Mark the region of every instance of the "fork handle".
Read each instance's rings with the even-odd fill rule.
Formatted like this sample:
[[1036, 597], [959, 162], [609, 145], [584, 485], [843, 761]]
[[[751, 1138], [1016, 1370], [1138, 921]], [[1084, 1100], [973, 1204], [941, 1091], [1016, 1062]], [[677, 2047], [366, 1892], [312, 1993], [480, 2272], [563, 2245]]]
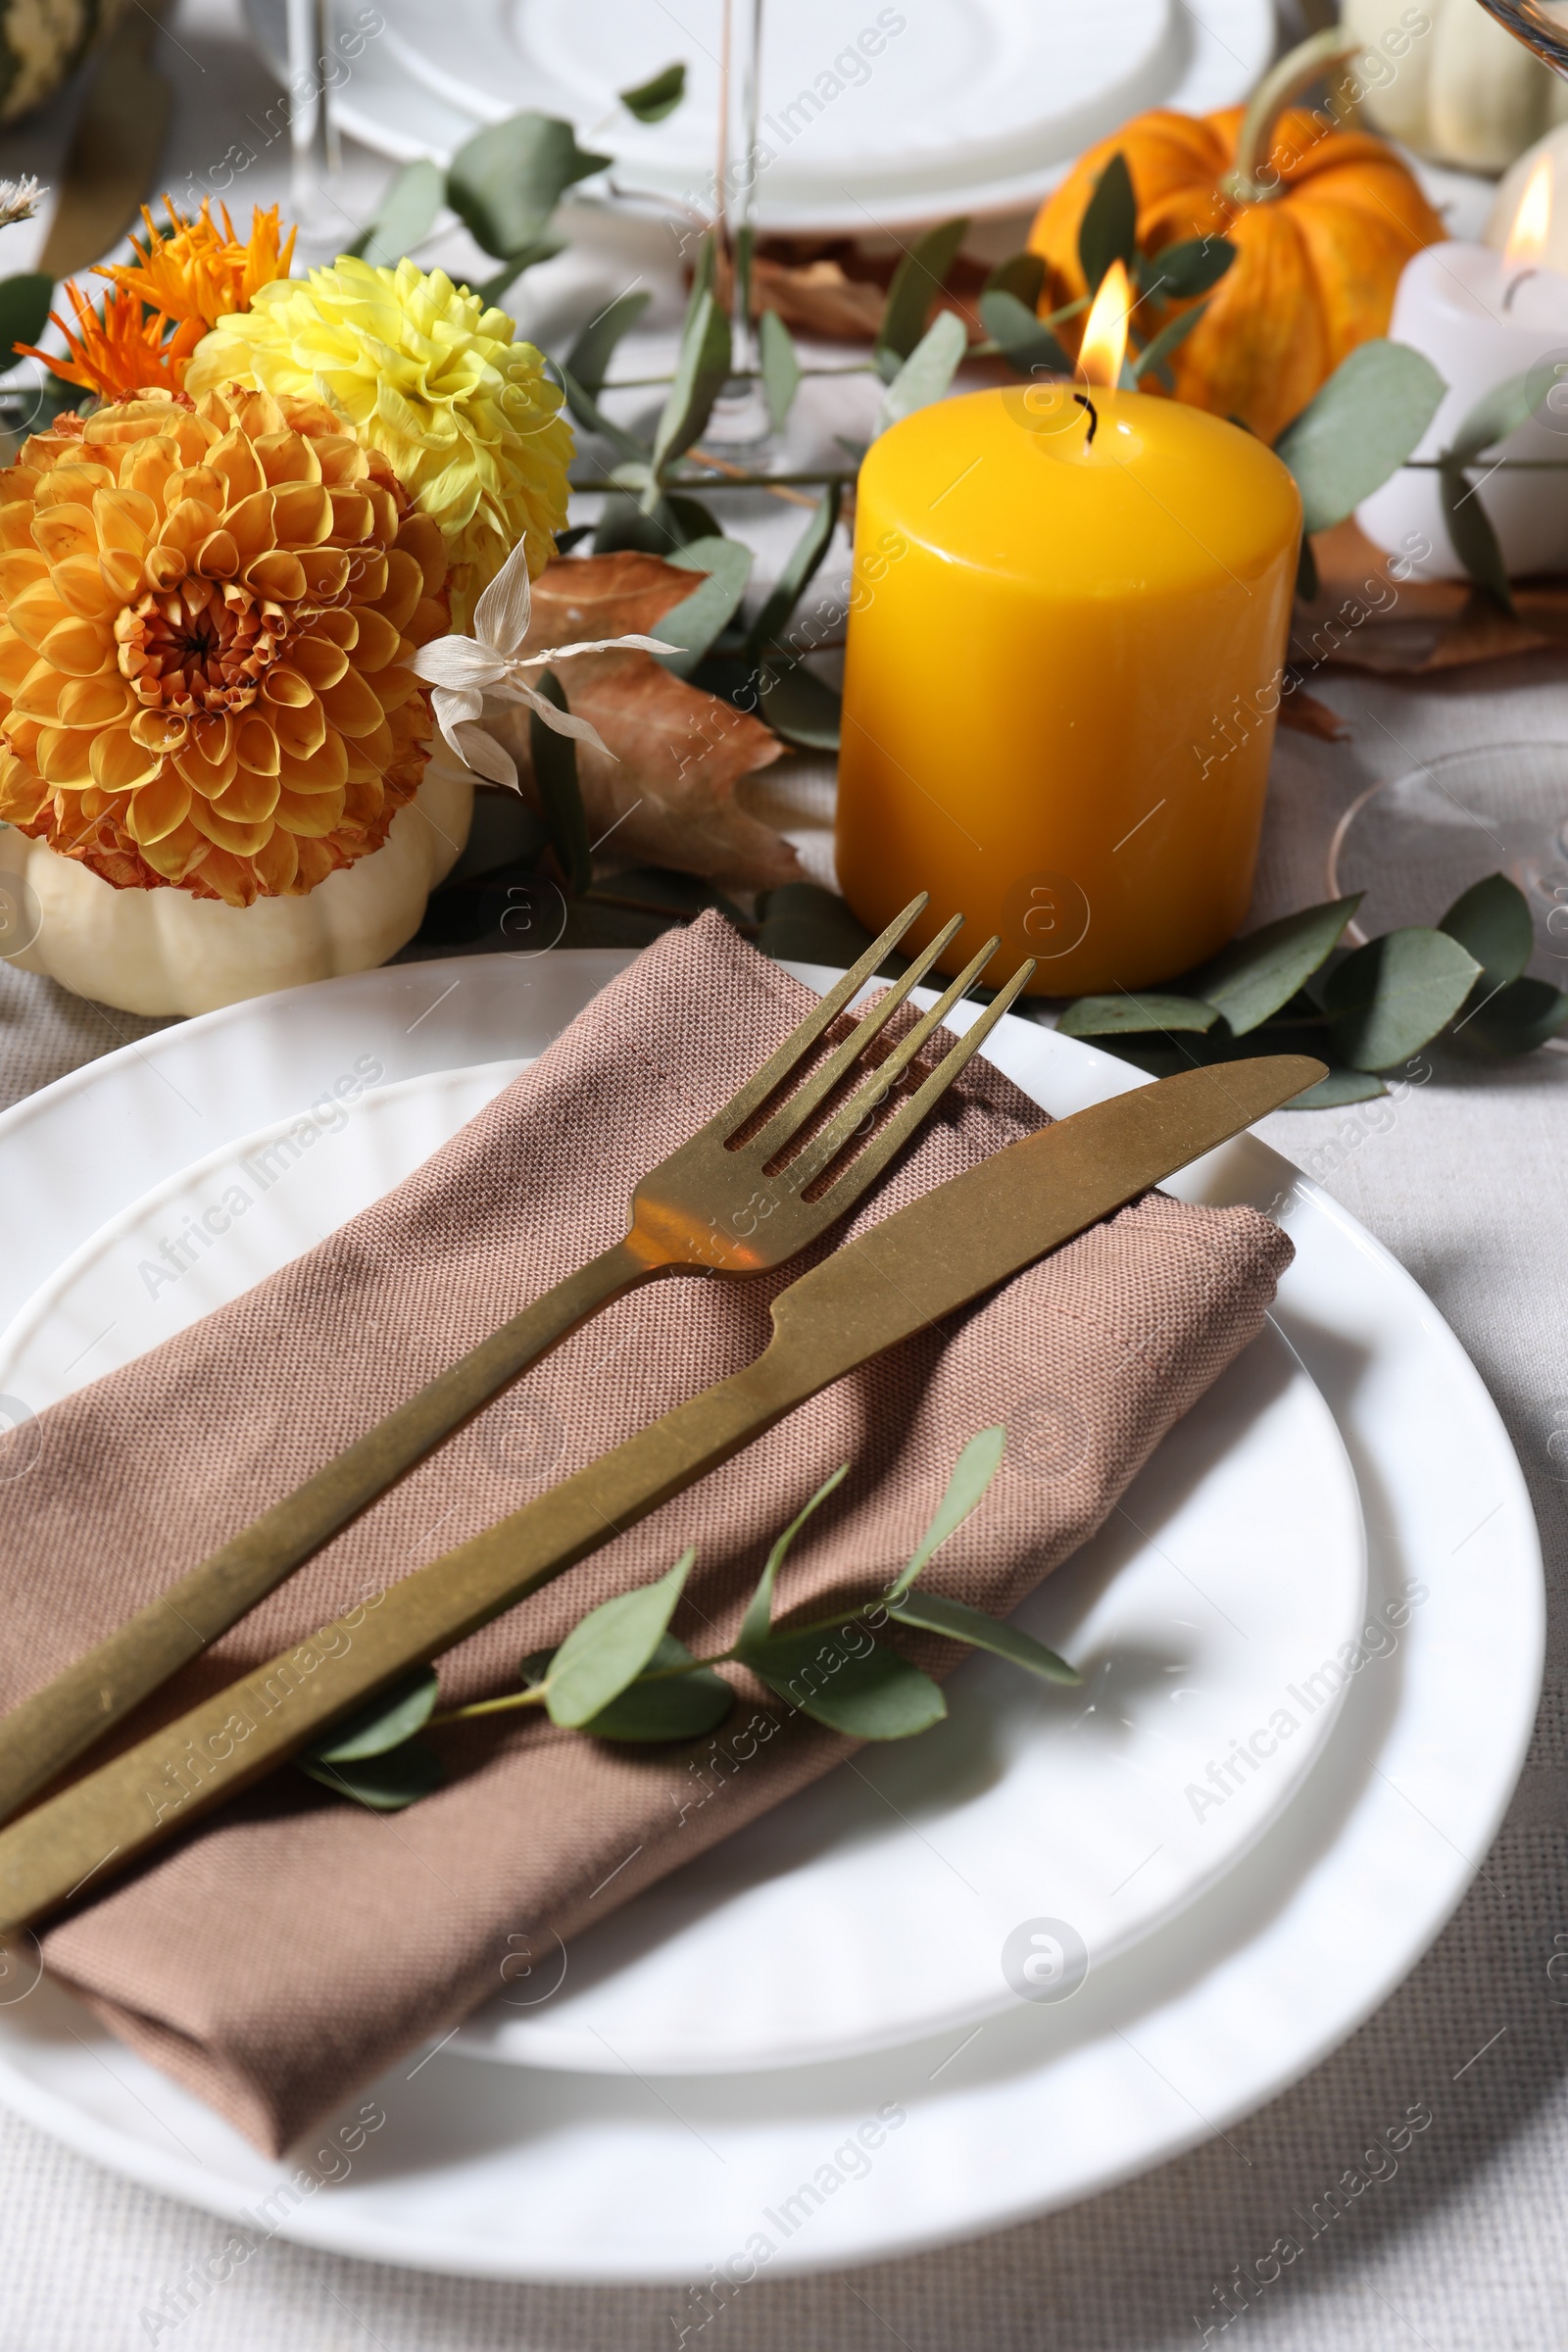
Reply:
[[356, 1606], [291, 1649], [268, 1661], [0, 1830], [0, 1939], [54, 1911], [91, 1880], [98, 1886], [287, 1760], [333, 1720], [385, 1686], [398, 1672], [445, 1651], [741, 1449], [844, 1367], [816, 1348], [778, 1337], [757, 1361], [681, 1405], [517, 1512]]
[[660, 1269], [623, 1240], [537, 1298], [0, 1721], [0, 1822], [4, 1821], [228, 1628], [486, 1401], [588, 1318]]

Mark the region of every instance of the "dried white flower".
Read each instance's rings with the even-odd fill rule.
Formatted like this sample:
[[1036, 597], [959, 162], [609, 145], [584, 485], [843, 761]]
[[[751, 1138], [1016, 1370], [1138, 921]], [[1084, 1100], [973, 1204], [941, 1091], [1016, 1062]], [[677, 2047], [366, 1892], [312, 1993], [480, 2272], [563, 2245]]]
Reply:
[[0, 228], [34, 218], [45, 192], [35, 176], [29, 175], [17, 180], [0, 180]]
[[518, 651], [529, 631], [531, 587], [524, 542], [519, 541], [505, 565], [481, 594], [474, 612], [474, 636], [451, 634], [420, 647], [412, 665], [416, 674], [433, 687], [434, 714], [442, 735], [460, 761], [488, 780], [517, 790], [518, 776], [512, 756], [480, 725], [485, 696], [523, 704], [555, 731], [585, 741], [612, 758], [590, 722], [560, 710], [521, 674], [528, 668], [547, 666], [580, 654], [624, 648], [668, 654], [669, 643], [638, 634], [555, 647], [524, 657]]

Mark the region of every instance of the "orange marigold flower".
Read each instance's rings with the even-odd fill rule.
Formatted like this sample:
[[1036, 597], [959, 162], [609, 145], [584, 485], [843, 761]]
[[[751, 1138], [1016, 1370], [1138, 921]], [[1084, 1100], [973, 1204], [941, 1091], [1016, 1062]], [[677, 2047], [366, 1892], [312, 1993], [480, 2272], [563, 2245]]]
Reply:
[[63, 379], [112, 401], [149, 387], [179, 391], [191, 353], [220, 318], [248, 309], [260, 287], [289, 273], [296, 232], [283, 239], [278, 207], [253, 209], [250, 239], [240, 242], [226, 207], [220, 205], [222, 229], [213, 220], [208, 197], [195, 220], [184, 219], [165, 196], [172, 233], [161, 236], [146, 206], [141, 207], [147, 240], [145, 246], [131, 238], [136, 264], [104, 266], [94, 272], [113, 281], [100, 315], [73, 281], [65, 286], [74, 314], [74, 328], [57, 312], [50, 315], [67, 341], [70, 358], [65, 362], [36, 347], [17, 343], [15, 351], [38, 358]]
[[165, 195], [172, 233], [161, 236], [146, 206], [141, 207], [147, 235], [145, 247], [132, 238], [135, 264], [103, 266], [96, 272], [172, 319], [202, 322], [208, 330], [226, 314], [249, 309], [260, 286], [289, 274], [296, 233], [292, 228], [283, 242], [278, 206], [254, 209], [249, 241], [239, 240], [226, 206], [220, 205], [221, 231], [211, 217], [211, 198], [203, 198], [200, 214], [193, 220], [182, 218]]
[[427, 698], [410, 666], [418, 646], [448, 631], [445, 548], [436, 522], [415, 513], [385, 459], [363, 448], [320, 404], [229, 387], [201, 397], [151, 389], [83, 416], [65, 415], [0, 474], [0, 817], [122, 888], [170, 886], [242, 906], [268, 895], [300, 895], [378, 847], [423, 775], [430, 725]]
[[160, 388], [172, 393], [181, 388], [188, 360], [207, 331], [201, 320], [175, 322], [161, 313], [146, 314], [140, 298], [114, 289], [107, 295], [101, 316], [71, 280], [65, 286], [74, 314], [74, 328], [55, 311], [50, 316], [66, 340], [70, 356], [66, 361], [36, 347], [17, 343], [15, 351], [38, 358], [61, 378], [111, 401], [146, 388]]

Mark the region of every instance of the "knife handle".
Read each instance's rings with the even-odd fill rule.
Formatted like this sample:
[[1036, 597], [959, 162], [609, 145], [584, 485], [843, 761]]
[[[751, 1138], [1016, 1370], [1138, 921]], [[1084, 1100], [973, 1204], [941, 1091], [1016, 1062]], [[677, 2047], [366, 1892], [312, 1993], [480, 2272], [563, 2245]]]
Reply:
[[577, 1270], [511, 1320], [0, 1720], [0, 1823], [11, 1818], [27, 1800], [276, 1587], [299, 1565], [502, 1388], [606, 1304], [658, 1270], [624, 1240]]
[[725, 1460], [834, 1376], [834, 1368], [780, 1338], [751, 1365], [683, 1404], [494, 1527], [402, 1579], [0, 1830], [0, 1936], [47, 1916], [106, 1868], [118, 1871], [283, 1763], [328, 1725], [410, 1669], [438, 1656]]

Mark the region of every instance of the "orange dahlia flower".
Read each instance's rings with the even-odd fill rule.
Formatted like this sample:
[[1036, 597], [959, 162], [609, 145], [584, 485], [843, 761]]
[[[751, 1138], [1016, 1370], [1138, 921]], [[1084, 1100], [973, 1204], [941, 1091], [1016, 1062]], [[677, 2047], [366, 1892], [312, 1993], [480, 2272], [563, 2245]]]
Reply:
[[154, 390], [56, 423], [0, 475], [0, 817], [122, 887], [172, 886], [241, 906], [263, 896], [300, 895], [379, 846], [422, 776], [430, 728], [427, 699], [410, 667], [417, 647], [447, 631], [444, 545], [436, 523], [415, 513], [385, 460], [364, 449], [318, 404], [230, 388], [200, 399]]

